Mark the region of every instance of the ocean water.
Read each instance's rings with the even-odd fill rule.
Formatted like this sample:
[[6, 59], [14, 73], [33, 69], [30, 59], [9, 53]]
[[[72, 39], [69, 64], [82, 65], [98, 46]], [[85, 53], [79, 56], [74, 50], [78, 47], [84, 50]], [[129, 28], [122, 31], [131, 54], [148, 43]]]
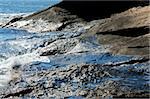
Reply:
[[0, 28], [0, 41], [4, 41], [9, 40], [16, 39], [16, 38], [28, 35], [30, 34], [28, 33], [27, 32], [22, 30], [23, 31], [19, 30], [11, 29], [6, 29], [2, 28], [1, 30]]
[[[15, 16], [22, 14], [26, 14], [33, 13], [35, 12], [43, 9], [58, 3], [61, 1], [59, 0], [0, 0], [0, 22], [2, 22], [6, 20], [7, 22], [8, 17], [12, 17]], [[25, 31], [19, 31], [8, 29], [1, 29], [0, 27], [0, 41], [4, 40], [11, 39], [15, 38], [20, 37], [26, 34]]]
[[[14, 62], [12, 63], [9, 61], [5, 63], [5, 61], [9, 58], [13, 59], [14, 56], [14, 58], [18, 55], [22, 54], [29, 53], [40, 46], [43, 42], [47, 41], [51, 35], [45, 34], [30, 33], [26, 31], [20, 30], [10, 29], [4, 28], [0, 28], [0, 89], [3, 85], [4, 87], [10, 79], [11, 78], [11, 74], [9, 71], [9, 66], [13, 66], [12, 65], [15, 61], [11, 61]], [[9, 18], [13, 18], [15, 16], [24, 14], [22, 15], [24, 15], [36, 12], [43, 9], [53, 5], [60, 2], [60, 0], [0, 0], [0, 24], [6, 21], [7, 22]], [[5, 73], [3, 74], [1, 73], [5, 71]], [[7, 64], [11, 64], [11, 65], [7, 65]], [[27, 61], [27, 59], [24, 60]], [[42, 38], [39, 37], [44, 37]], [[31, 60], [30, 58], [29, 60]]]
[[46, 8], [55, 4], [61, 1], [59, 0], [0, 0], [0, 13], [25, 13], [34, 12], [40, 10], [44, 8]]
[[[60, 2], [60, 0], [0, 0], [0, 23], [2, 23], [4, 21], [10, 20], [10, 18], [13, 18], [15, 16], [21, 15], [23, 14], [24, 15], [36, 12], [43, 9], [51, 6]], [[0, 64], [3, 58], [4, 60], [4, 57], [11, 56], [9, 57], [13, 56], [13, 53], [17, 53], [18, 49], [20, 51], [22, 49], [21, 45], [26, 44], [27, 40], [26, 40], [19, 45], [21, 46], [11, 43], [14, 42], [18, 39], [21, 38], [23, 38], [24, 36], [28, 36], [32, 37], [36, 35], [34, 33], [30, 33], [26, 31], [22, 30], [11, 29], [5, 28], [0, 28]], [[13, 41], [10, 43], [7, 42], [11, 41]], [[23, 41], [22, 39], [21, 41]], [[17, 46], [17, 49], [16, 47]]]

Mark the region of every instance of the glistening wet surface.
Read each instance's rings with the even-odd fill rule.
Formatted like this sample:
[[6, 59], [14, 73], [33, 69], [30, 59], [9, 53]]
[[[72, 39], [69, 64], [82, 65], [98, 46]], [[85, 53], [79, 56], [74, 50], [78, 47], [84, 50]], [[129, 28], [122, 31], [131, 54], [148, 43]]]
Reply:
[[[6, 33], [8, 36], [1, 37], [0, 48], [0, 90], [8, 85], [13, 87], [13, 88], [17, 87], [22, 88], [27, 88], [28, 85], [40, 84], [45, 85], [42, 83], [49, 82], [53, 82], [53, 86], [57, 88], [58, 86], [64, 90], [64, 85], [70, 84], [69, 85], [72, 91], [76, 93], [76, 92], [80, 87], [84, 90], [94, 90], [98, 87], [103, 88], [110, 86], [115, 87], [115, 84], [118, 83], [117, 87], [122, 88], [122, 90], [127, 91], [129, 90], [134, 91], [140, 90], [141, 91], [147, 91], [148, 89], [149, 80], [148, 76], [149, 70], [148, 62], [144, 63], [137, 61], [141, 59], [134, 56], [120, 55], [113, 55], [107, 52], [103, 46], [88, 42], [84, 41], [79, 41], [75, 44], [71, 44], [75, 41], [70, 39], [76, 39], [75, 37], [81, 34], [77, 32], [59, 32], [37, 33], [29, 33], [25, 31], [20, 30], [6, 29], [1, 29], [1, 35]], [[41, 56], [39, 52], [42, 48], [46, 48], [48, 52], [48, 50], [52, 49], [52, 51], [56, 51], [57, 53], [53, 55], [47, 55]], [[12, 85], [8, 84], [8, 82], [16, 78], [20, 79], [21, 78], [25, 79], [22, 81], [17, 81], [20, 83], [12, 83]], [[63, 53], [59, 53], [59, 51], [65, 49], [71, 49]], [[137, 60], [136, 64], [131, 61], [132, 64], [130, 64], [130, 60]], [[35, 76], [40, 73], [45, 76], [39, 77]], [[55, 75], [52, 75], [51, 72], [55, 72]], [[30, 82], [31, 78], [35, 83]], [[14, 73], [15, 70], [19, 72]], [[56, 45], [54, 46], [48, 46], [50, 45]], [[69, 98], [74, 97], [73, 95]], [[49, 86], [49, 83], [46, 85]], [[64, 77], [68, 77], [67, 79]], [[20, 72], [21, 74], [17, 73]], [[58, 89], [53, 89], [56, 90]]]

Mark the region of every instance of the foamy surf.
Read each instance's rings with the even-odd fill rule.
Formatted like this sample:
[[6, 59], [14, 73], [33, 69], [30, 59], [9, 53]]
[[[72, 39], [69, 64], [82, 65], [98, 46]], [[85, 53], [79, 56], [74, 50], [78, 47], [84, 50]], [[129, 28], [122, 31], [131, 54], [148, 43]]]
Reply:
[[[39, 34], [37, 33], [30, 33], [25, 31], [9, 29], [1, 29], [0, 33], [1, 32], [3, 32], [2, 35], [6, 35], [5, 33], [9, 33], [8, 36], [10, 38], [5, 39], [1, 39], [0, 42], [0, 87], [5, 86], [7, 85], [9, 81], [15, 78], [18, 74], [13, 72], [12, 69], [13, 67], [18, 66], [23, 66], [26, 64], [36, 62], [48, 62], [50, 61], [48, 57], [44, 57], [44, 56], [41, 57], [39, 52], [40, 48], [44, 47], [45, 42], [51, 42], [61, 38], [68, 38], [73, 37], [80, 34], [76, 33], [64, 32], [60, 32], [58, 33], [52, 32]], [[12, 36], [15, 35], [14, 37]], [[5, 36], [3, 37], [6, 38]], [[18, 34], [20, 35], [17, 35]]]
[[0, 26], [5, 24], [14, 18], [19, 17], [25, 17], [33, 13], [0, 13]]
[[41, 62], [49, 62], [49, 61], [48, 57], [39, 57], [39, 55], [35, 53], [30, 53], [28, 54], [22, 55], [14, 57], [12, 57], [2, 62], [0, 62], [0, 87], [5, 87], [8, 83], [9, 81], [14, 79], [17, 78], [18, 73], [14, 73], [14, 71], [12, 71], [12, 68], [14, 68], [18, 66], [22, 66], [29, 63], [38, 61]]

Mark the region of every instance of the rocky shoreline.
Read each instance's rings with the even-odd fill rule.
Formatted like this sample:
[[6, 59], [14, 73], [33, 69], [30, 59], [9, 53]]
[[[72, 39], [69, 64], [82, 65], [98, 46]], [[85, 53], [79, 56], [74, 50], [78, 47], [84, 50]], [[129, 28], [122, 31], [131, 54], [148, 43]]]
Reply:
[[[133, 1], [130, 6], [123, 6], [121, 12], [115, 9], [109, 12], [111, 16], [99, 14], [92, 12], [93, 16], [90, 16], [91, 13], [86, 13], [82, 14], [83, 8], [79, 14], [77, 7], [80, 7], [77, 1], [73, 6], [74, 10], [73, 12], [72, 7], [66, 6], [73, 2], [63, 1], [58, 4], [33, 14], [26, 16], [22, 16], [16, 17], [1, 25], [2, 28], [10, 28], [24, 30], [31, 32], [31, 35], [16, 39], [3, 42], [0, 42], [0, 45], [9, 45], [11, 49], [16, 49], [11, 51], [11, 57], [0, 52], [0, 56], [2, 56], [6, 59], [0, 63], [0, 74], [3, 74], [8, 77], [5, 82], [4, 80], [5, 87], [0, 88], [0, 98], [11, 98], [15, 99], [22, 98], [68, 98], [86, 98], [117, 97], [149, 97], [149, 91], [150, 87], [149, 78], [150, 74], [149, 63], [149, 37], [150, 39], [149, 30], [149, 17], [150, 7], [146, 2], [141, 1], [133, 3]], [[84, 7], [89, 7], [88, 2], [83, 2], [88, 4]], [[101, 10], [105, 9], [104, 5]], [[85, 16], [89, 15], [89, 17]]]

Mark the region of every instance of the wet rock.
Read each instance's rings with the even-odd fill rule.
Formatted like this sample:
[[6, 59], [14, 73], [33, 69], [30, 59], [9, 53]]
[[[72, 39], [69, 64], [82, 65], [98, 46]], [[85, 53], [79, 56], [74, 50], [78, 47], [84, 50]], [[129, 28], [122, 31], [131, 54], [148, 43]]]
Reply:
[[[147, 76], [147, 74], [139, 74], [137, 69], [134, 71], [129, 71], [129, 69], [134, 68], [141, 67], [138, 69], [146, 70], [148, 67], [147, 63], [132, 64], [132, 65], [126, 62], [123, 63], [125, 64], [121, 64], [117, 66], [112, 64], [118, 64], [116, 63], [108, 64], [102, 65], [104, 64], [95, 64], [91, 65], [87, 64], [69, 65], [65, 68], [60, 67], [58, 68], [50, 68], [47, 70], [43, 70], [38, 72], [28, 71], [27, 67], [33, 68], [31, 67], [38, 68], [36, 67], [40, 65], [42, 68], [43, 64], [39, 64], [31, 65], [33, 64], [23, 66], [19, 71], [21, 71], [21, 76], [16, 79], [18, 80], [12, 80], [13, 83], [9, 83], [10, 88], [9, 86], [8, 89], [10, 90], [9, 93], [5, 91], [5, 95], [1, 93], [1, 97], [18, 97], [22, 96], [23, 97], [32, 97], [32, 96], [41, 98], [42, 97], [55, 97], [57, 98], [62, 97], [79, 96], [88, 98], [95, 97], [102, 97], [106, 96], [115, 97], [120, 97], [124, 95], [127, 97], [140, 97], [139, 94], [140, 94], [144, 97], [148, 97], [148, 87], [145, 86], [145, 84], [148, 84], [145, 77]], [[26, 84], [28, 85], [23, 87], [21, 83], [28, 83]], [[145, 73], [148, 73], [150, 71], [145, 71]], [[137, 81], [141, 81], [138, 84]], [[30, 91], [25, 91], [27, 90], [32, 90]]]
[[2, 27], [2, 28], [8, 25], [17, 21], [21, 20], [23, 17], [18, 17], [14, 18], [7, 23], [3, 26]]
[[43, 48], [42, 48], [40, 52], [39, 52], [41, 56], [46, 56], [50, 55], [61, 54], [66, 53], [70, 50], [75, 46], [76, 46], [76, 45], [78, 42], [78, 40], [73, 38], [74, 39], [66, 39], [58, 40]]
[[[0, 64], [0, 84], [5, 84], [5, 88], [4, 86], [0, 88], [0, 98], [90, 98], [113, 97], [149, 97], [149, 73], [150, 75], [149, 66], [149, 59], [148, 55], [149, 49], [149, 32], [147, 32], [149, 23], [148, 20], [149, 16], [149, 6], [142, 7], [144, 5], [148, 5], [142, 3], [129, 6], [124, 5], [118, 13], [118, 8], [113, 11], [108, 11], [110, 15], [101, 14], [101, 16], [98, 15], [99, 13], [93, 11], [90, 13], [85, 13], [86, 8], [80, 9], [82, 10], [73, 11], [74, 7], [77, 9], [79, 2], [76, 2], [74, 6], [67, 5], [63, 2], [51, 7], [25, 17], [6, 26], [20, 29], [24, 29], [33, 32], [47, 32], [47, 33], [32, 34], [21, 38], [0, 42], [0, 55], [3, 61]], [[100, 11], [106, 9], [104, 5], [102, 5]], [[88, 2], [86, 6], [91, 6]], [[92, 19], [99, 19], [97, 20], [91, 21]], [[67, 3], [73, 4], [71, 1]], [[117, 5], [109, 5], [111, 7]], [[135, 7], [136, 6], [141, 5], [141, 7]], [[94, 13], [93, 18], [91, 13]], [[56, 32], [49, 32], [50, 31], [58, 31]], [[82, 8], [80, 4], [79, 8]], [[98, 8], [95, 7], [90, 9]], [[100, 19], [99, 18], [104, 18], [106, 19]], [[110, 14], [115, 14], [111, 16]], [[82, 15], [81, 12], [84, 12]], [[124, 54], [126, 55], [119, 55]]]
[[[26, 17], [20, 18], [22, 19], [17, 21], [11, 22], [8, 23], [10, 24], [6, 24], [5, 27], [10, 27], [22, 29], [32, 32], [45, 32], [56, 31], [64, 29], [67, 25], [70, 25], [74, 23], [78, 24], [80, 23], [84, 23], [84, 22], [80, 17], [79, 19], [76, 15], [72, 15], [71, 13], [64, 9], [59, 7], [52, 7], [47, 9], [46, 9], [40, 12], [32, 14]], [[15, 20], [17, 19], [13, 19], [11, 20]]]

